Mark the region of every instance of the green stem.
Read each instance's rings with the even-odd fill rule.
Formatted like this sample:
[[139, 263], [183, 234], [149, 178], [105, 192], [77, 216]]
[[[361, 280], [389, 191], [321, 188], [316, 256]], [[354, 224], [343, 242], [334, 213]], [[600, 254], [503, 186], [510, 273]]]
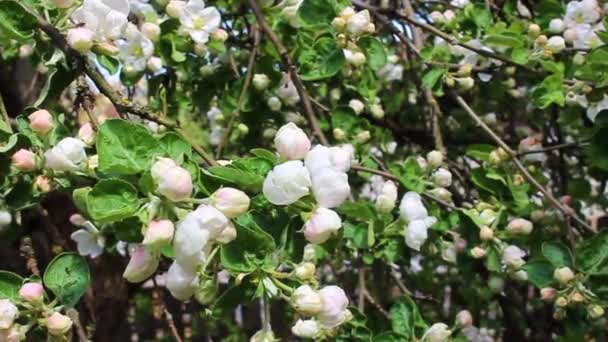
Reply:
[[291, 295], [294, 291], [293, 288], [290, 287], [284, 283], [279, 280], [275, 278], [271, 278], [275, 285], [284, 291]]

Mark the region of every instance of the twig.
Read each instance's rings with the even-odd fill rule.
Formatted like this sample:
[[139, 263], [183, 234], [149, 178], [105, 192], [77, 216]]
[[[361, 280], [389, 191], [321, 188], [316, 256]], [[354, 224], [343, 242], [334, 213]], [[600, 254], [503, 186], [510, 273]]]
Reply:
[[73, 308], [71, 308], [66, 311], [67, 316], [71, 319], [74, 324], [76, 332], [80, 342], [85, 342], [89, 341], [89, 339], [81, 322], [80, 319], [78, 311]]
[[540, 153], [544, 153], [556, 150], [572, 148], [580, 148], [586, 146], [590, 144], [590, 143], [586, 141], [584, 142], [575, 142], [559, 144], [548, 146], [535, 150], [531, 150], [517, 153], [517, 157], [532, 154]]
[[377, 309], [385, 318], [389, 319], [389, 313], [372, 297], [370, 293], [366, 290], [364, 293], [365, 299]]
[[366, 268], [362, 267], [359, 269], [358, 276], [359, 289], [358, 298], [358, 303], [357, 307], [360, 312], [364, 312], [365, 304], [365, 293], [367, 292], [365, 284], [365, 269]]
[[28, 236], [24, 236], [21, 241], [20, 250], [23, 256], [26, 260], [26, 266], [29, 271], [36, 276], [40, 276], [40, 271], [38, 267], [38, 261], [37, 263], [35, 252], [32, 245], [32, 239]]
[[274, 45], [282, 59], [284, 65], [287, 70], [303, 104], [305, 112], [312, 130], [319, 139], [321, 143], [327, 145], [328, 141], [322, 131], [308, 95], [301, 80], [298, 76], [295, 65], [289, 54], [287, 49], [266, 21], [264, 15], [258, 5], [256, 0], [249, 0], [249, 4], [255, 15], [259, 25]]
[[[165, 320], [170, 330], [173, 337], [176, 342], [182, 342], [182, 338], [181, 338], [177, 329], [174, 322], [172, 314], [168, 310], [164, 300], [164, 293], [160, 289], [159, 298], [159, 303], [165, 316]], [[156, 281], [156, 276], [152, 276], [152, 280], [154, 285], [154, 288], [158, 290], [158, 285]]]
[[134, 104], [123, 96], [109, 84], [93, 63], [85, 57], [80, 56], [77, 52], [70, 48], [65, 38], [55, 27], [39, 16], [35, 12], [28, 9], [37, 18], [39, 28], [47, 34], [51, 38], [52, 42], [66, 54], [66, 57], [74, 63], [77, 70], [83, 70], [91, 79], [102, 93], [111, 101], [119, 112], [127, 112], [140, 117], [160, 124], [173, 129], [187, 142], [190, 144], [197, 154], [209, 165], [217, 165], [215, 159], [205, 151], [202, 147], [197, 144], [180, 128], [179, 124], [148, 111]]
[[254, 45], [249, 58], [247, 70], [242, 89], [238, 99], [236, 107], [230, 120], [226, 128], [226, 131], [217, 147], [216, 156], [216, 160], [221, 157], [223, 148], [228, 144], [231, 132], [237, 119], [240, 118], [241, 108], [247, 94], [254, 73], [255, 65], [261, 39], [261, 35], [257, 25], [253, 25]]
[[0, 96], [0, 115], [2, 119], [6, 124], [7, 129], [8, 127], [9, 133], [13, 133], [13, 130], [12, 130], [10, 118], [6, 109], [2, 95], [1, 93]]
[[458, 103], [475, 122], [479, 126], [504, 150], [508, 153], [516, 167], [517, 167], [525, 179], [529, 182], [548, 199], [551, 204], [562, 212], [566, 216], [571, 218], [581, 226], [590, 231], [595, 233], [591, 226], [582, 219], [570, 208], [563, 206], [561, 202], [557, 199], [534, 178], [519, 159], [517, 153], [508, 146], [490, 127], [486, 125], [480, 117], [476, 114], [462, 97], [458, 95], [452, 94], [452, 95]]

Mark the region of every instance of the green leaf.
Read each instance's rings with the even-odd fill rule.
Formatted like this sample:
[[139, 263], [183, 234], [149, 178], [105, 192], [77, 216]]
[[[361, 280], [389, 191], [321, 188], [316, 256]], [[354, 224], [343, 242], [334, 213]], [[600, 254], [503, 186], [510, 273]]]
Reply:
[[105, 55], [98, 55], [97, 58], [98, 63], [107, 70], [110, 74], [110, 75], [114, 75], [119, 70], [120, 62], [115, 58]]
[[245, 190], [249, 190], [255, 192], [260, 192], [261, 190], [264, 179], [262, 176], [246, 171], [229, 166], [224, 167], [222, 166], [214, 166], [202, 171], [215, 177], [238, 186]]
[[98, 182], [88, 193], [86, 197], [87, 208], [91, 217], [99, 223], [108, 223], [121, 220], [129, 217], [135, 214], [139, 207], [139, 200], [137, 190], [130, 183], [117, 179], [108, 179]]
[[496, 147], [492, 145], [486, 144], [475, 144], [473, 145], [469, 145], [466, 150], [466, 155], [473, 157], [482, 161], [489, 162], [489, 157], [490, 153], [496, 149]]
[[535, 105], [542, 109], [547, 108], [549, 105], [554, 104], [561, 106], [565, 105], [565, 99], [562, 87], [562, 76], [558, 74], [554, 74], [545, 78], [538, 87], [536, 87], [532, 93]]
[[366, 56], [367, 62], [372, 70], [377, 71], [381, 69], [387, 62], [387, 56], [385, 52], [384, 47], [380, 40], [374, 37], [370, 36], [364, 36], [357, 39], [357, 44], [363, 51]]
[[543, 260], [530, 260], [522, 267], [526, 272], [528, 276], [528, 280], [536, 286], [540, 288], [550, 285], [553, 281], [553, 276], [554, 268], [550, 262]]
[[604, 171], [608, 171], [608, 127], [601, 127], [596, 131], [591, 139], [590, 145], [585, 149], [585, 152], [591, 165], [599, 169]]
[[184, 161], [184, 157], [192, 158], [192, 150], [190, 145], [181, 138], [176, 133], [170, 132], [162, 136], [160, 140], [160, 144], [164, 150], [167, 156], [174, 160], [179, 164], [180, 164]]
[[317, 81], [329, 78], [340, 72], [345, 62], [345, 58], [342, 49], [338, 46], [336, 41], [333, 37], [323, 36], [315, 41], [311, 47], [305, 47], [298, 56], [299, 74], [302, 80], [307, 81]]
[[608, 274], [608, 229], [604, 229], [590, 239], [583, 241], [577, 245], [576, 252], [576, 259], [577, 269], [588, 274]]
[[428, 89], [433, 89], [447, 71], [446, 69], [440, 68], [433, 68], [426, 72], [423, 77], [422, 80], [423, 85]]
[[299, 25], [303, 27], [312, 27], [320, 25], [326, 25], [330, 23], [336, 15], [334, 7], [329, 0], [305, 0], [299, 7], [297, 13]]
[[0, 1], [0, 33], [4, 33], [11, 38], [21, 42], [25, 42], [32, 38], [37, 24], [37, 20], [35, 16], [29, 12], [16, 1], [12, 0]]
[[20, 298], [18, 292], [23, 282], [23, 278], [20, 276], [14, 273], [6, 271], [0, 271], [0, 299], [8, 299], [14, 302], [20, 301]]
[[44, 107], [53, 100], [56, 100], [73, 81], [76, 75], [72, 70], [68, 70], [59, 63], [55, 66], [50, 68], [45, 82], [39, 94], [37, 99], [32, 106], [35, 107]]
[[90, 275], [88, 266], [85, 259], [81, 256], [75, 253], [63, 253], [54, 258], [48, 266], [43, 277], [44, 284], [65, 306], [73, 307], [80, 299], [90, 284]]
[[162, 154], [159, 144], [144, 126], [123, 120], [108, 120], [100, 126], [97, 136], [97, 141], [96, 146], [99, 158], [99, 171], [106, 174], [127, 175], [134, 175], [150, 169], [155, 156]]
[[272, 237], [257, 225], [249, 213], [236, 218], [235, 227], [237, 231], [237, 236], [234, 241], [221, 247], [221, 261], [223, 266], [231, 272], [240, 273], [244, 273], [251, 272], [262, 267], [270, 262], [270, 258], [276, 247], [275, 243]]
[[86, 188], [81, 188], [73, 190], [72, 196], [73, 202], [79, 212], [87, 216], [90, 216], [88, 210], [87, 202], [87, 198], [88, 194], [92, 189], [91, 187], [84, 187]]
[[423, 176], [422, 171], [418, 163], [414, 157], [408, 157], [404, 163], [397, 166], [396, 165], [391, 167], [391, 172], [398, 177], [401, 183], [409, 190], [419, 193], [423, 192], [425, 187], [425, 182]]
[[411, 341], [415, 340], [416, 334], [416, 327], [426, 326], [426, 324], [421, 317], [416, 303], [408, 296], [402, 296], [391, 308], [389, 314], [389, 318], [391, 322], [392, 331], [402, 336], [403, 340]]
[[556, 268], [567, 266], [568, 267], [573, 268], [574, 266], [573, 258], [569, 248], [560, 242], [544, 242], [541, 249], [544, 257]]
[[518, 48], [523, 47], [524, 43], [520, 35], [514, 33], [508, 32], [503, 32], [505, 33], [487, 35], [484, 40], [484, 43], [491, 46], [500, 46], [505, 47]]

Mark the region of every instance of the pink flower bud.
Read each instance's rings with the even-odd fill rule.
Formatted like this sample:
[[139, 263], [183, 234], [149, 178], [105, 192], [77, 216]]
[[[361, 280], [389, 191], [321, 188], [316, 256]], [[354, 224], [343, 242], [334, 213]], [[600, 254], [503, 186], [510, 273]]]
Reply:
[[336, 212], [330, 209], [322, 208], [318, 208], [313, 214], [311, 218], [304, 224], [304, 233], [306, 240], [314, 244], [320, 244], [326, 241], [342, 227], [342, 221]]
[[468, 327], [472, 326], [473, 322], [473, 318], [469, 310], [461, 310], [456, 316], [456, 322], [462, 327]]
[[80, 128], [78, 132], [78, 138], [83, 141], [83, 142], [89, 146], [91, 146], [95, 144], [96, 132], [95, 132], [91, 123], [84, 123]]
[[305, 132], [294, 124], [290, 122], [280, 128], [275, 137], [274, 143], [277, 150], [281, 156], [289, 160], [302, 159], [306, 156], [310, 149], [311, 145], [310, 141]]
[[26, 149], [20, 149], [11, 157], [12, 161], [12, 165], [19, 170], [25, 172], [34, 170], [36, 165], [36, 159], [34, 153]]
[[554, 278], [561, 284], [566, 284], [573, 280], [575, 276], [574, 272], [568, 267], [559, 267], [561, 268], [557, 268], [554, 272]]
[[157, 191], [166, 197], [170, 200], [175, 202], [183, 200], [191, 196], [193, 188], [192, 179], [190, 173], [185, 169], [180, 167], [172, 160], [168, 158], [160, 158], [152, 167], [151, 172], [152, 176], [158, 183]]
[[72, 214], [69, 219], [70, 223], [71, 223], [74, 225], [79, 227], [83, 225], [86, 221], [86, 219], [81, 215], [77, 213], [76, 214]]
[[333, 328], [345, 322], [348, 316], [346, 308], [347, 308], [349, 302], [343, 289], [337, 286], [327, 286], [318, 291], [318, 293], [321, 298], [322, 306], [318, 318], [319, 323], [323, 326], [329, 328]]
[[507, 231], [512, 232], [510, 233], [516, 234], [527, 235], [531, 233], [533, 229], [533, 225], [532, 222], [522, 218], [518, 218], [509, 222], [507, 226]]
[[223, 42], [227, 40], [229, 36], [227, 32], [224, 30], [220, 28], [218, 28], [212, 32], [211, 37], [214, 41], [215, 40]]
[[29, 302], [42, 302], [44, 295], [44, 288], [40, 283], [30, 282], [22, 285], [19, 291], [19, 295], [24, 301]]
[[224, 187], [216, 191], [211, 197], [213, 202], [213, 206], [219, 210], [229, 218], [236, 217], [244, 213], [249, 209], [250, 199], [245, 193], [237, 189], [228, 187]]
[[47, 318], [47, 325], [48, 333], [53, 336], [62, 336], [66, 334], [71, 328], [73, 322], [69, 317], [61, 314], [57, 312], [55, 312], [48, 317]]
[[73, 29], [68, 30], [66, 39], [70, 47], [82, 54], [88, 53], [91, 49], [93, 45], [94, 32], [87, 28], [83, 27], [71, 28]]
[[148, 226], [146, 231], [144, 237], [142, 244], [148, 246], [161, 246], [166, 245], [171, 242], [174, 232], [174, 226], [172, 222], [168, 220], [160, 220], [156, 221], [151, 221]]
[[222, 231], [216, 239], [217, 242], [222, 244], [226, 244], [236, 239], [237, 235], [237, 231], [233, 224], [229, 221], [227, 225]]
[[160, 26], [154, 23], [149, 22], [145, 22], [147, 23], [142, 24], [141, 29], [142, 34], [149, 39], [153, 41], [157, 41], [160, 36], [161, 32]]
[[45, 193], [50, 191], [51, 189], [50, 180], [48, 177], [42, 176], [37, 176], [35, 179], [34, 184], [37, 189], [41, 192]]
[[159, 258], [145, 247], [142, 245], [137, 245], [131, 252], [131, 257], [127, 266], [122, 276], [128, 281], [134, 283], [141, 282], [153, 275], [157, 268], [159, 263]]
[[548, 287], [540, 289], [540, 292], [542, 300], [546, 302], [552, 302], [555, 298], [557, 295], [557, 290], [554, 288]]
[[40, 135], [44, 135], [50, 131], [54, 126], [53, 118], [50, 113], [46, 110], [42, 109], [43, 110], [38, 110], [29, 115], [28, 118], [30, 122], [29, 127], [35, 132]]

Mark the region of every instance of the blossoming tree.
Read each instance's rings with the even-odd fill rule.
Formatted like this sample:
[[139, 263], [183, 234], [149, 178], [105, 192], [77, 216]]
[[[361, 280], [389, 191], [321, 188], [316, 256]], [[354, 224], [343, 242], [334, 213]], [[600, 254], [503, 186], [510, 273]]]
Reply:
[[305, 339], [333, 341], [598, 341], [606, 339], [608, 237], [604, 222], [608, 173], [608, 51], [605, 21], [608, 5], [599, 0], [441, 0], [222, 0], [0, 0], [0, 297], [0, 341], [137, 341], [141, 340], [270, 341]]

